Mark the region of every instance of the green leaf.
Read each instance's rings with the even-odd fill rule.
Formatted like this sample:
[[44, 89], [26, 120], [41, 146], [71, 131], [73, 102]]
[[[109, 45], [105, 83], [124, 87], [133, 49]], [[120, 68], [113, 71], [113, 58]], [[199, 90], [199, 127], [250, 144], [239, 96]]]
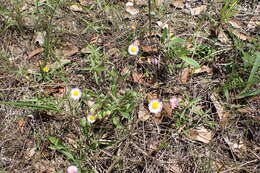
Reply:
[[31, 103], [21, 102], [22, 101], [16, 102], [8, 102], [0, 101], [0, 104], [11, 105], [19, 107], [26, 107], [35, 109], [40, 110], [51, 110], [60, 112], [62, 111], [56, 108], [57, 107], [49, 106], [39, 105]]
[[96, 66], [94, 67], [87, 68], [83, 68], [80, 70], [87, 71], [93, 71], [100, 72], [108, 70], [104, 67], [102, 66]]
[[196, 68], [199, 68], [200, 67], [199, 63], [195, 60], [191, 58], [185, 57], [180, 57], [180, 59], [181, 59], [187, 63], [188, 64]]
[[236, 98], [240, 99], [246, 97], [250, 96], [254, 96], [260, 94], [260, 89], [258, 89], [256, 90], [244, 92], [239, 94]]
[[256, 83], [260, 81], [259, 79], [259, 75], [257, 78], [256, 74], [260, 75], [259, 74], [259, 69], [258, 71], [260, 64], [260, 52], [257, 52], [256, 54], [256, 58], [252, 69], [250, 73], [249, 80], [248, 78], [247, 84], [245, 88], [241, 93], [245, 92], [247, 90], [251, 87]]
[[69, 152], [62, 150], [63, 151], [59, 151], [69, 160], [75, 161], [75, 159], [73, 155]]
[[57, 138], [53, 137], [49, 137], [48, 139], [50, 143], [54, 145], [58, 145], [60, 140]]

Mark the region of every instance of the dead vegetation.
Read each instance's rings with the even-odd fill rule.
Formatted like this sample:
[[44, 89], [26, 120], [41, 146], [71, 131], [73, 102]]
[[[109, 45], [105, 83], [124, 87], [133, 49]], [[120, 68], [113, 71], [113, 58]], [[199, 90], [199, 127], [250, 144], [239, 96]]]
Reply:
[[[148, 1], [138, 0], [129, 1], [81, 0], [77, 1], [59, 0], [11, 0], [1, 0], [0, 7], [0, 157], [0, 172], [64, 172], [69, 165], [75, 165], [83, 172], [145, 172], [149, 173], [228, 172], [236, 173], [260, 171], [259, 71], [260, 59], [259, 27], [260, 5], [254, 0], [249, 2], [232, 0], [215, 2], [207, 1], [156, 0], [151, 2], [151, 29], [149, 23], [149, 14]], [[164, 105], [161, 112], [155, 115], [149, 112], [148, 105], [151, 99], [161, 99]], [[70, 88], [80, 88], [84, 92], [82, 97], [78, 102], [69, 98]], [[129, 45], [137, 42], [140, 49], [137, 56], [130, 56], [127, 51]], [[97, 114], [97, 121], [91, 125], [86, 122], [86, 116], [90, 113]], [[173, 97], [179, 98], [179, 105], [173, 109], [168, 102]]]

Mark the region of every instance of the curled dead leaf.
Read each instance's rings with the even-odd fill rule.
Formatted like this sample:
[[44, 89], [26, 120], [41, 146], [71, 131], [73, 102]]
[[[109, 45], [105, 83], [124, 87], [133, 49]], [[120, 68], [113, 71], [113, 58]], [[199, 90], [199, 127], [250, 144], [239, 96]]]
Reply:
[[213, 93], [210, 97], [217, 111], [217, 112], [221, 125], [224, 125], [222, 124], [226, 122], [224, 121], [227, 121], [229, 117], [229, 112], [226, 110], [225, 109], [223, 105], [219, 100], [220, 100], [220, 98], [217, 93]]
[[177, 8], [181, 8], [180, 9], [184, 8], [185, 5], [182, 0], [172, 0], [171, 2], [171, 6], [172, 5]]
[[217, 28], [217, 36], [219, 41], [223, 43], [228, 43], [229, 41], [228, 37], [227, 36], [224, 32], [223, 29], [219, 28], [218, 30]]
[[196, 16], [196, 15], [200, 15], [202, 13], [206, 11], [207, 7], [207, 5], [202, 5], [200, 6], [195, 8], [191, 8], [190, 11], [191, 15]]
[[139, 9], [136, 7], [133, 6], [135, 5], [131, 2], [127, 2], [126, 5], [126, 12], [127, 12], [132, 15], [133, 15], [133, 16], [138, 14], [139, 13]]
[[242, 40], [247, 41], [245, 40], [250, 41], [252, 40], [251, 37], [248, 36], [244, 34], [239, 32], [240, 31], [234, 30], [232, 30], [232, 33], [237, 37]]
[[70, 6], [70, 10], [74, 11], [75, 12], [84, 12], [83, 8], [80, 6], [75, 4]]
[[172, 109], [169, 103], [168, 102], [164, 102], [163, 105], [163, 111], [162, 112], [163, 116], [170, 117], [168, 118], [172, 118]]
[[207, 67], [209, 66], [204, 65], [199, 68], [194, 69], [192, 72], [192, 73], [196, 74], [206, 72], [210, 74], [212, 74], [213, 70], [214, 69]]
[[189, 133], [188, 137], [189, 139], [199, 141], [207, 144], [210, 143], [211, 139], [212, 141], [212, 132], [206, 129], [205, 127], [201, 126], [199, 127], [195, 128], [197, 129], [191, 128], [193, 129], [189, 129]]
[[43, 52], [45, 50], [42, 48], [38, 48], [28, 53], [28, 57], [30, 58]]
[[181, 83], [185, 84], [186, 83], [187, 83], [189, 76], [189, 75], [191, 71], [191, 69], [187, 67], [183, 69], [181, 74], [180, 79]]
[[156, 52], [159, 50], [156, 48], [154, 48], [150, 46], [143, 46], [141, 47], [144, 52]]
[[139, 120], [144, 121], [148, 120], [151, 116], [147, 110], [146, 110], [142, 104], [139, 105], [138, 118]]
[[235, 19], [229, 19], [228, 22], [231, 26], [237, 29], [242, 28], [244, 27], [242, 23]]
[[146, 82], [143, 78], [143, 74], [140, 73], [136, 71], [133, 71], [132, 74], [133, 81], [137, 83], [141, 84], [145, 86], [148, 86], [153, 87], [154, 85], [154, 84], [150, 82]]

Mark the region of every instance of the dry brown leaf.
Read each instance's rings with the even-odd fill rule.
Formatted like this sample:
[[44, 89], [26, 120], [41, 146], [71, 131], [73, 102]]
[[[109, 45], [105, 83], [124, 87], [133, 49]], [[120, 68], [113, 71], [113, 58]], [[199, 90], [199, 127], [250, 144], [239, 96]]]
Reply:
[[154, 99], [158, 99], [158, 96], [156, 92], [151, 92], [147, 94], [147, 98], [148, 102], [149, 102]]
[[184, 4], [182, 0], [172, 0], [171, 3], [174, 7], [182, 9], [182, 7], [183, 9], [185, 5]]
[[47, 95], [59, 94], [63, 94], [65, 92], [65, 88], [63, 87], [58, 87], [52, 88], [48, 87], [50, 88], [45, 88], [44, 90], [44, 94]]
[[219, 100], [220, 100], [220, 98], [217, 93], [213, 93], [210, 97], [217, 111], [217, 112], [221, 125], [223, 125], [228, 118], [229, 116], [229, 112], [226, 110], [225, 109], [223, 105]]
[[202, 142], [207, 144], [210, 143], [210, 142], [212, 138], [212, 132], [206, 129], [205, 127], [201, 126], [202, 127], [198, 127], [195, 129], [189, 129], [189, 133], [188, 137], [192, 140], [194, 140]]
[[218, 40], [222, 42], [223, 43], [228, 43], [229, 41], [228, 37], [226, 35], [222, 29], [221, 28], [217, 30], [217, 34]]
[[80, 6], [75, 4], [70, 6], [70, 10], [74, 11], [75, 12], [84, 12], [83, 8]]
[[31, 147], [33, 148], [27, 148], [25, 153], [25, 157], [28, 159], [35, 155], [37, 148], [35, 147]]
[[90, 2], [90, 0], [79, 0], [80, 4], [83, 6], [88, 6]]
[[202, 13], [206, 11], [207, 7], [207, 5], [202, 5], [200, 6], [195, 8], [191, 8], [190, 11], [191, 15], [196, 16], [196, 15], [200, 15]]
[[140, 73], [136, 71], [133, 71], [132, 74], [133, 81], [140, 84], [147, 86], [151, 86], [150, 87], [154, 85], [151, 83], [146, 82], [143, 78], [143, 74]]
[[144, 121], [148, 120], [151, 116], [148, 111], [144, 108], [143, 104], [139, 104], [138, 118], [139, 120]]
[[77, 53], [78, 51], [79, 53], [79, 49], [75, 46], [71, 46], [71, 47], [68, 48], [70, 49], [64, 50], [62, 51], [63, 55], [64, 56], [68, 56], [68, 57], [73, 55]]
[[191, 70], [191, 69], [187, 67], [183, 69], [181, 75], [180, 79], [181, 83], [185, 84], [186, 83], [187, 83], [189, 76], [189, 74]]
[[30, 58], [43, 52], [45, 50], [42, 48], [38, 48], [28, 53], [28, 57]]
[[251, 41], [251, 38], [248, 36], [244, 34], [239, 32], [240, 31], [234, 30], [232, 31], [235, 36], [242, 40], [247, 41], [245, 40]]
[[248, 113], [252, 112], [250, 108], [249, 107], [245, 107], [243, 108], [239, 108], [237, 111], [241, 113]]
[[19, 129], [22, 133], [24, 130], [25, 124], [26, 124], [24, 120], [23, 119], [19, 119], [21, 120], [18, 120], [17, 124], [18, 124]]
[[214, 69], [207, 67], [209, 66], [203, 65], [202, 67], [195, 69], [194, 69], [192, 73], [196, 74], [206, 72], [212, 74], [213, 70]]
[[141, 47], [144, 52], [156, 52], [159, 50], [156, 48], [154, 48], [150, 46], [143, 46]]
[[126, 5], [126, 12], [127, 12], [132, 15], [133, 15], [133, 16], [138, 14], [139, 13], [139, 9], [136, 7], [133, 6], [135, 5], [131, 2], [127, 2]]
[[228, 22], [231, 26], [237, 29], [242, 28], [243, 28], [243, 24], [237, 20], [235, 19], [229, 19]]
[[121, 51], [117, 48], [112, 48], [108, 50], [107, 55], [108, 56], [110, 57], [115, 56], [119, 56], [120, 52]]
[[242, 150], [246, 150], [246, 146], [243, 141], [237, 142], [236, 143], [232, 142], [227, 138], [225, 137], [224, 139], [226, 143], [230, 146], [232, 150], [236, 150], [237, 149]]
[[168, 102], [164, 102], [163, 104], [163, 108], [162, 112], [164, 116], [166, 116], [170, 118], [172, 118], [172, 109], [169, 103]]
[[249, 29], [253, 29], [260, 25], [260, 17], [256, 16], [253, 16], [250, 20], [247, 26]]

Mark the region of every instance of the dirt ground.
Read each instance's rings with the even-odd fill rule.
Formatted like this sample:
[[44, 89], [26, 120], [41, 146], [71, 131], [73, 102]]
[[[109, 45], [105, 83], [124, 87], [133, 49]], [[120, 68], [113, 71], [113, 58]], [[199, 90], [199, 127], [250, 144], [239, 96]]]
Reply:
[[[152, 0], [150, 10], [148, 1], [138, 0], [129, 2], [125, 0], [0, 0], [0, 172], [7, 173], [33, 172], [38, 173], [66, 172], [66, 168], [71, 165], [76, 165], [80, 172], [190, 173], [260, 173], [260, 102], [259, 95], [260, 37], [260, 3], [256, 0], [229, 0], [230, 4], [222, 0], [211, 1], [205, 0]], [[151, 99], [160, 99], [163, 103], [162, 112], [155, 115], [149, 112], [148, 104]], [[83, 97], [76, 101], [69, 97], [71, 88], [81, 88]], [[138, 56], [129, 55], [128, 46], [135, 41], [140, 48]], [[92, 124], [86, 123], [86, 116], [94, 112], [97, 116], [96, 122]], [[168, 101], [173, 97], [180, 101], [176, 108], [170, 108]]]

